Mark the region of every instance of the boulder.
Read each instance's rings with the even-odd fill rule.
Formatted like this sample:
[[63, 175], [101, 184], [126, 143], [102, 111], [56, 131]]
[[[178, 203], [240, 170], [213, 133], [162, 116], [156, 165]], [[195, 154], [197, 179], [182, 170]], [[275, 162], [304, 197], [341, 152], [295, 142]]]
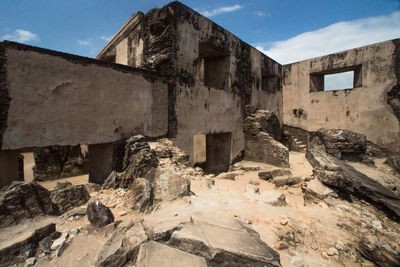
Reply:
[[136, 178], [130, 187], [125, 195], [125, 205], [134, 210], [138, 210], [141, 212], [145, 211], [148, 207], [152, 205], [152, 190], [150, 184], [148, 180], [143, 178]]
[[159, 243], [151, 241], [141, 245], [135, 266], [140, 267], [155, 266], [159, 267], [176, 266], [206, 267], [208, 266], [204, 258], [170, 247], [164, 244]]
[[287, 186], [291, 186], [303, 182], [303, 179], [300, 177], [288, 177], [281, 176], [273, 178], [272, 182], [274, 183], [276, 187], [281, 187], [287, 185]]
[[339, 159], [342, 159], [356, 161], [361, 161], [364, 159], [366, 151], [366, 135], [360, 134], [346, 130], [338, 129], [320, 129], [316, 133], [321, 139], [326, 149], [327, 153]]
[[278, 168], [275, 168], [259, 172], [258, 174], [259, 178], [267, 181], [273, 179], [274, 177], [281, 176], [291, 176], [291, 171], [288, 169]]
[[394, 194], [391, 190], [357, 170], [325, 152], [325, 148], [322, 144], [318, 137], [314, 137], [306, 153], [306, 157], [313, 167], [314, 176], [326, 185], [332, 188], [340, 195], [348, 199], [350, 195], [363, 199], [378, 207], [390, 215], [400, 219], [400, 197]]
[[51, 200], [55, 205], [58, 209], [61, 214], [76, 207], [80, 206], [86, 203], [90, 198], [90, 196], [84, 185], [78, 185], [74, 186], [70, 185], [65, 188], [51, 191]]
[[178, 170], [173, 167], [168, 167], [164, 168], [159, 168], [154, 171], [151, 176], [151, 181], [153, 188], [154, 200], [173, 200], [179, 197], [186, 196], [190, 195], [190, 181], [188, 177], [184, 174]]
[[128, 229], [118, 228], [121, 230], [116, 232], [107, 240], [105, 244], [99, 252], [95, 260], [95, 266], [113, 266], [117, 267], [122, 266], [133, 258], [138, 252], [139, 246], [147, 240], [147, 236], [145, 232], [141, 223], [137, 223]]
[[88, 219], [91, 223], [97, 227], [102, 227], [112, 222], [114, 222], [114, 217], [112, 213], [109, 208], [105, 206], [98, 200], [92, 197], [89, 201], [87, 208], [87, 215]]
[[31, 182], [14, 181], [10, 186], [3, 188], [0, 192], [0, 227], [8, 226], [14, 223], [17, 223], [25, 219], [32, 218], [41, 215], [52, 214], [54, 213], [53, 204], [50, 198], [50, 192], [39, 184]]

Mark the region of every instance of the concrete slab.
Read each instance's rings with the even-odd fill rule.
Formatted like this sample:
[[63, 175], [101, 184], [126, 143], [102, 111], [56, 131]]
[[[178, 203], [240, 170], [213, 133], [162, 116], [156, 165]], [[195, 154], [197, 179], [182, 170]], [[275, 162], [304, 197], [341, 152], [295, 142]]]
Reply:
[[189, 266], [194, 267], [207, 266], [205, 259], [201, 257], [191, 254], [182, 251], [153, 241], [151, 241], [141, 245], [139, 252], [138, 257], [136, 264], [137, 267], [145, 267], [154, 266], [161, 267], [166, 266], [185, 267]]

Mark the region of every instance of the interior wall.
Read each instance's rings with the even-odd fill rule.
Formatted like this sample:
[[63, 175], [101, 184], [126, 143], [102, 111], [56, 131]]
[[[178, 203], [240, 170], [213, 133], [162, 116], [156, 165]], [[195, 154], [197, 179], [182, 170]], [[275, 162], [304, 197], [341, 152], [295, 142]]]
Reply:
[[[397, 83], [395, 68], [396, 47], [394, 41], [388, 41], [329, 55], [283, 66], [284, 79], [283, 84], [283, 123], [289, 126], [302, 128], [308, 131], [315, 131], [321, 128], [338, 128], [352, 131], [366, 135], [368, 140], [392, 151], [399, 151], [400, 146], [399, 123], [392, 109], [388, 103], [387, 94]], [[353, 89], [332, 91], [310, 92], [310, 73], [320, 73], [332, 70], [343, 69], [361, 64], [362, 86]]]

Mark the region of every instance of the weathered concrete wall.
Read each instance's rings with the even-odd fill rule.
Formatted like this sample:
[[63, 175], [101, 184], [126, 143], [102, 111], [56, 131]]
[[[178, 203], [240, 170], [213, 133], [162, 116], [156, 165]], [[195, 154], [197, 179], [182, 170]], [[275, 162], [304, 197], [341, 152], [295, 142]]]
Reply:
[[[0, 43], [4, 51], [2, 64], [5, 70], [6, 88], [0, 89], [12, 99], [9, 103], [9, 107], [6, 111], [7, 115], [6, 125], [0, 125], [0, 140], [2, 140], [2, 149], [17, 149], [27, 147], [41, 147], [55, 145], [66, 145], [107, 143], [138, 134], [149, 136], [162, 136], [167, 134], [168, 88], [160, 76], [150, 72], [95, 60], [9, 42]], [[7, 96], [3, 92], [1, 102], [8, 100]]]
[[[116, 62], [127, 62], [129, 66], [142, 67], [160, 72], [171, 78], [168, 97], [169, 105], [168, 119], [169, 123], [168, 136], [174, 138], [174, 143], [184, 150], [194, 159], [193, 151], [194, 135], [203, 134], [232, 132], [232, 159], [238, 155], [244, 148], [243, 123], [243, 109], [245, 105], [250, 105], [260, 108], [273, 110], [281, 119], [282, 99], [280, 79], [281, 75], [281, 65], [264, 55], [218, 25], [191, 9], [176, 1], [160, 9], [154, 9], [143, 15], [134, 28], [129, 29], [129, 34], [117, 44], [108, 44], [116, 47]], [[263, 73], [277, 76], [277, 83], [272, 84], [272, 90], [263, 90], [262, 81]], [[128, 51], [126, 60], [122, 58], [125, 53], [125, 43], [127, 43]], [[106, 58], [108, 54], [103, 52], [98, 58]]]
[[[330, 55], [299, 62], [283, 66], [283, 123], [290, 126], [297, 127], [310, 131], [315, 131], [321, 128], [339, 128], [365, 134], [368, 140], [392, 151], [399, 151], [400, 146], [399, 123], [394, 111], [388, 103], [388, 92], [398, 84], [395, 71], [396, 61], [396, 41], [387, 41]], [[327, 71], [338, 70], [361, 65], [361, 86], [353, 89], [332, 91], [310, 92], [310, 73], [322, 73]]]

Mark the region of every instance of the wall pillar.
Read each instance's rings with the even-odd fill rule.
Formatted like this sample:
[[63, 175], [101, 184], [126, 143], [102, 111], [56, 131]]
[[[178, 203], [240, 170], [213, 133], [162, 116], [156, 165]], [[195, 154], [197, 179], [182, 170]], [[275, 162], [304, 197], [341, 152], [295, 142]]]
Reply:
[[19, 181], [23, 180], [23, 177], [20, 177], [19, 169], [18, 156], [19, 155], [18, 151], [4, 150], [0, 150], [0, 188], [2, 188], [9, 185], [14, 181]]
[[89, 182], [93, 183], [102, 184], [112, 171], [113, 163], [113, 143], [107, 143], [105, 144], [101, 144], [89, 145], [88, 152], [89, 150]]

